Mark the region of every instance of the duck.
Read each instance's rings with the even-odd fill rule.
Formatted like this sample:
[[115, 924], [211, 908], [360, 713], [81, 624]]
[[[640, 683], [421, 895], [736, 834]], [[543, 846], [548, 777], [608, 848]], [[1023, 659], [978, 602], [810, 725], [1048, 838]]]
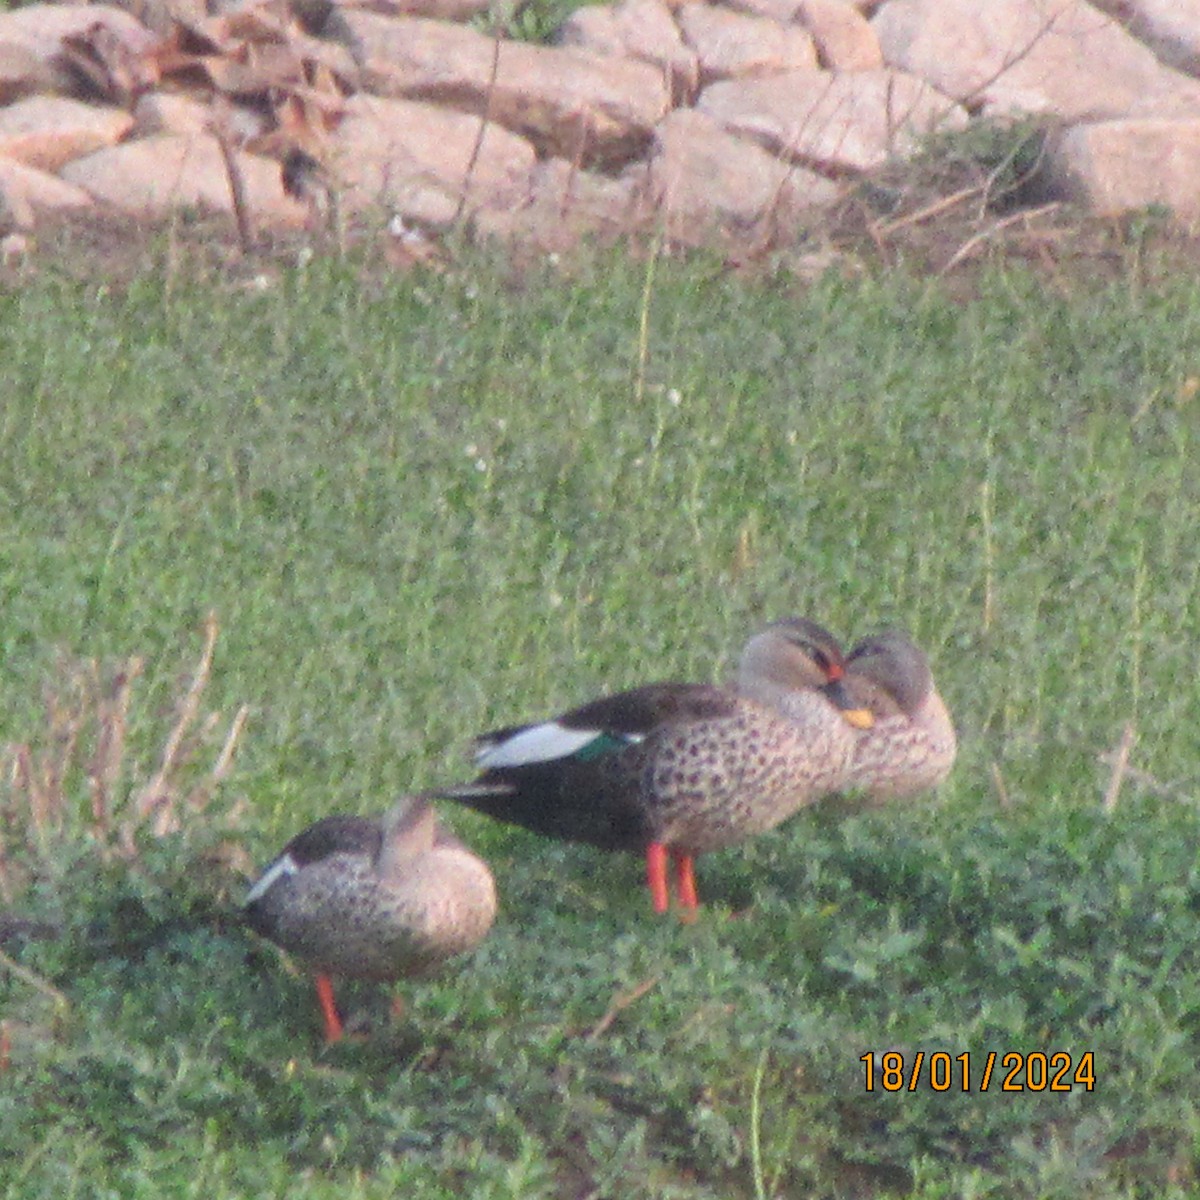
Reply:
[[644, 855], [652, 908], [659, 914], [670, 909], [669, 859], [674, 872], [677, 905], [684, 920], [694, 920], [699, 906], [694, 865], [697, 856], [731, 846], [775, 827], [805, 805], [840, 787], [855, 747], [855, 728], [871, 722], [870, 714], [853, 704], [842, 686], [846, 662], [835, 637], [815, 621], [795, 616], [774, 622], [747, 642], [733, 684], [657, 682], [601, 697], [551, 719], [492, 731], [476, 738], [477, 779], [471, 784], [439, 790], [437, 794], [547, 837]]
[[488, 865], [442, 827], [426, 795], [403, 796], [381, 817], [335, 815], [322, 818], [292, 838], [249, 889], [242, 910], [248, 927], [306, 962], [313, 969], [327, 1044], [341, 1040], [344, 1030], [334, 999], [332, 976], [384, 981], [429, 975], [449, 959], [475, 949], [490, 931], [498, 908], [495, 884]]
[[854, 754], [846, 777], [846, 789], [858, 791], [873, 802], [906, 797], [937, 787], [949, 774], [957, 755], [957, 735], [948, 708], [936, 688], [927, 656], [903, 630], [887, 629], [860, 639], [847, 654], [843, 684], [853, 703], [871, 712], [873, 719], [869, 727], [856, 730]]

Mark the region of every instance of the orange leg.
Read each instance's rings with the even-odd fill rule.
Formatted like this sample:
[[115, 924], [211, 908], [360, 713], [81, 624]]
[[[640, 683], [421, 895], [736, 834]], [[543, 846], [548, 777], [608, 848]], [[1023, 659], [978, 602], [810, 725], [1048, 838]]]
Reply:
[[343, 1027], [335, 1004], [331, 978], [325, 974], [318, 974], [315, 978], [315, 982], [318, 998], [324, 1018], [325, 1041], [330, 1044], [341, 1040], [343, 1033]]
[[669, 904], [667, 873], [667, 847], [661, 843], [653, 842], [648, 845], [646, 852], [647, 880], [651, 895], [653, 908], [656, 913], [668, 912]]
[[697, 919], [699, 903], [694, 874], [694, 862], [691, 855], [673, 849], [672, 856], [676, 872], [677, 894], [681, 920], [691, 922]]

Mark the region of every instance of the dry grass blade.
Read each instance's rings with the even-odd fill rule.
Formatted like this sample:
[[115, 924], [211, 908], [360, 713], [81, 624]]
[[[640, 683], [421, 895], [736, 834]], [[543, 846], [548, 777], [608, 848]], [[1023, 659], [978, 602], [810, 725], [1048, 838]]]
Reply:
[[4, 951], [0, 950], [0, 966], [27, 984], [48, 997], [62, 1010], [70, 1009], [69, 1002], [65, 994], [39, 975], [11, 958]]
[[134, 806], [137, 819], [144, 818], [154, 811], [172, 803], [167, 781], [184, 757], [185, 737], [199, 713], [201, 698], [209, 678], [218, 630], [215, 614], [210, 612], [205, 622], [205, 644], [192, 681], [180, 703], [177, 718], [165, 745], [158, 771], [139, 796]]
[[48, 745], [36, 758], [30, 753], [28, 782], [29, 810], [34, 829], [43, 837], [51, 827], [61, 826], [66, 814], [64, 781], [73, 760], [82, 725], [86, 722], [88, 678], [82, 671], [69, 674], [65, 689], [51, 688], [46, 695], [46, 726], [49, 732]]
[[[196, 780], [188, 768], [198, 751], [212, 742], [222, 719], [218, 713], [201, 714], [202, 698], [210, 678], [218, 627], [214, 613], [205, 621], [203, 650], [182, 696], [152, 777], [142, 785], [129, 782], [128, 734], [135, 682], [143, 673], [144, 661], [135, 655], [104, 671], [95, 661], [60, 662], [57, 681], [48, 686], [42, 736], [4, 748], [0, 769], [0, 897], [11, 905], [56, 845], [66, 838], [85, 833], [101, 856], [137, 857], [137, 835], [146, 828], [156, 838], [183, 828], [185, 817], [203, 813], [229, 775], [250, 711], [241, 705], [219, 744], [213, 765]], [[236, 816], [235, 806], [225, 807], [220, 823], [227, 826]]]
[[[1164, 799], [1188, 802], [1195, 802], [1197, 792], [1185, 786], [1165, 783], [1150, 772], [1128, 765], [1124, 768], [1124, 778], [1133, 786], [1151, 795]], [[1099, 762], [1114, 768], [1119, 760], [1120, 750], [1103, 752], [1098, 757]]]
[[[144, 666], [142, 658], [134, 657], [126, 661], [115, 675], [106, 695], [102, 695], [97, 706], [98, 726], [96, 745], [87, 769], [91, 800], [92, 819], [97, 833], [103, 840], [109, 832], [115, 792], [119, 781], [124, 754], [128, 714], [134, 680], [141, 675]], [[96, 684], [98, 694], [101, 686], [97, 678]]]
[[187, 796], [186, 803], [191, 810], [199, 812], [206, 808], [214, 790], [225, 778], [231, 768], [236, 749], [250, 712], [249, 705], [242, 705], [238, 710], [226, 735], [225, 741], [214, 765], [208, 776], [199, 783]]
[[1130, 755], [1136, 736], [1133, 721], [1126, 723], [1118, 748], [1113, 758], [1110, 780], [1104, 798], [1103, 805], [1104, 811], [1110, 813], [1115, 810], [1122, 784], [1128, 768]]
[[993, 762], [990, 765], [990, 772], [997, 795], [999, 804], [1002, 809], [1007, 809], [1011, 807], [1011, 800], [1001, 771], [997, 763]]

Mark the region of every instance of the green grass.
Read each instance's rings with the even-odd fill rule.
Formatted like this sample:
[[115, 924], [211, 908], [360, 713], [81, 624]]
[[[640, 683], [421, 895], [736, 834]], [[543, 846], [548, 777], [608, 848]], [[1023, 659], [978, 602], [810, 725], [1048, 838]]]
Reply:
[[[147, 660], [129, 717], [124, 789], [151, 776], [210, 609], [222, 625], [204, 707], [253, 710], [215, 815], [121, 863], [88, 842], [83, 769], [69, 779], [67, 828], [29, 848], [16, 790], [0, 792], [3, 835], [16, 912], [64, 923], [60, 938], [6, 942], [0, 1001], [14, 1048], [0, 1080], [0, 1196], [351, 1197], [1163, 1196], [1191, 1190], [1200, 1146], [1197, 725], [1200, 287], [1183, 274], [1062, 290], [1004, 266], [985, 271], [970, 299], [905, 277], [735, 283], [699, 264], [657, 263], [641, 342], [646, 264], [613, 255], [566, 275], [473, 261], [444, 277], [385, 279], [318, 262], [259, 292], [147, 273], [120, 290], [43, 275], [0, 297], [6, 399], [0, 407], [0, 741], [47, 745], [43, 698], [67, 657]], [[402, 986], [410, 1016], [389, 1027], [378, 989], [343, 987], [345, 1002], [376, 1014], [370, 1040], [324, 1051], [309, 984], [237, 925], [238, 879], [212, 856], [231, 836], [214, 816], [245, 799], [236, 838], [261, 862], [306, 822], [331, 810], [378, 811], [400, 790], [465, 777], [470, 734], [650, 678], [720, 676], [756, 626], [790, 612], [813, 614], [847, 638], [899, 621], [927, 648], [962, 735], [960, 763], [939, 797], [862, 813], [834, 803], [699, 866], [705, 916], [691, 929], [651, 917], [635, 859], [546, 843], [453, 809], [447, 819], [494, 865], [504, 912], [481, 952], [439, 981]], [[866, 1093], [860, 1054], [892, 1048], [972, 1054], [977, 1077], [987, 1050], [1095, 1052], [1093, 1093]], [[1131, 720], [1139, 735], [1114, 812], [1102, 811], [1110, 752]], [[203, 772], [220, 746], [216, 731], [194, 761]]]
[[508, 3], [494, 6], [488, 11], [472, 19], [474, 27], [491, 34], [499, 30], [504, 38], [543, 44], [553, 42], [560, 28], [576, 9], [593, 0], [553, 0], [536, 0], [530, 3]]

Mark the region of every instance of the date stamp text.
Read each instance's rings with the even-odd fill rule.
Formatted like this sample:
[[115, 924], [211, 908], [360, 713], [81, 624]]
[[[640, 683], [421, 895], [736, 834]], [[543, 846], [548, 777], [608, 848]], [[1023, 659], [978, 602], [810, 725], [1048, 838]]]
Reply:
[[865, 1065], [865, 1091], [914, 1092], [923, 1087], [938, 1092], [958, 1091], [1049, 1092], [1093, 1091], [1095, 1086], [1094, 1051], [1076, 1055], [1063, 1051], [959, 1053], [917, 1051], [909, 1054], [891, 1050], [880, 1054], [869, 1052], [859, 1058]]

